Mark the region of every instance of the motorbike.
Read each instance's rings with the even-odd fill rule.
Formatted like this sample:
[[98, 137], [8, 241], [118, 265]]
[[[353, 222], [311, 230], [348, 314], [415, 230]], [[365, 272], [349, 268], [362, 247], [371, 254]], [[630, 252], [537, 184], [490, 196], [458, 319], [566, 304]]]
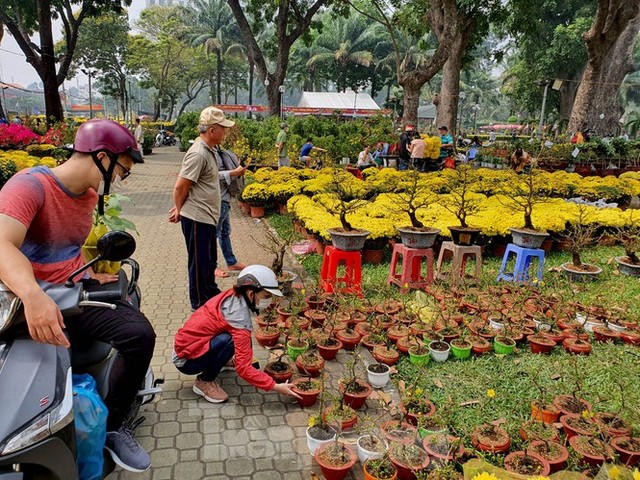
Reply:
[[161, 129], [158, 133], [155, 138], [154, 145], [155, 147], [164, 146], [172, 146], [178, 144], [174, 134], [163, 129]]
[[[29, 335], [21, 302], [4, 284], [0, 283], [0, 406], [0, 480], [77, 480], [76, 443], [73, 408], [72, 373], [89, 373], [96, 381], [100, 395], [107, 398], [109, 374], [118, 354], [109, 344], [96, 341], [73, 345], [68, 351], [65, 347], [35, 342]], [[138, 285], [139, 266], [130, 256], [135, 250], [135, 240], [127, 232], [111, 231], [98, 240], [98, 256], [70, 275], [65, 285], [39, 282], [44, 291], [56, 302], [64, 317], [79, 314], [86, 307], [116, 308], [114, 301], [126, 300], [139, 310], [141, 295]], [[91, 285], [71, 280], [100, 260], [120, 261], [130, 269], [130, 280], [123, 269], [118, 272], [118, 282], [102, 285]], [[153, 372], [149, 367], [126, 421], [129, 428], [134, 429], [144, 421], [144, 417], [138, 417], [141, 406], [152, 401], [161, 391], [162, 379], [155, 379]], [[104, 451], [103, 479], [116, 468], [110, 456]]]

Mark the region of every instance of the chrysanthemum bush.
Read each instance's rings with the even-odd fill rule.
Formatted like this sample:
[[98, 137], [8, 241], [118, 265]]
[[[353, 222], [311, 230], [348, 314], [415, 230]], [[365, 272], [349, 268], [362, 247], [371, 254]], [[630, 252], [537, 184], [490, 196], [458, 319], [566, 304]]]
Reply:
[[[274, 201], [283, 202], [289, 198], [296, 200], [289, 204], [289, 211], [300, 220], [307, 229], [327, 239], [325, 229], [340, 226], [337, 211], [323, 194], [331, 191], [335, 174], [346, 192], [355, 200], [368, 200], [362, 206], [346, 216], [353, 228], [364, 228], [372, 232], [370, 238], [395, 237], [397, 227], [411, 225], [408, 214], [400, 211], [401, 196], [411, 185], [411, 172], [402, 172], [391, 169], [374, 170], [362, 181], [345, 171], [336, 171], [329, 168], [319, 171], [304, 169], [283, 168], [279, 170], [259, 169], [254, 176], [256, 186], [248, 186], [243, 196], [256, 196], [256, 189], [262, 202]], [[577, 206], [565, 199], [581, 196], [589, 200], [603, 199], [608, 202], [625, 201], [635, 195], [640, 195], [640, 174], [629, 172], [618, 177], [582, 177], [574, 173], [537, 171], [533, 176], [539, 198], [532, 212], [532, 221], [537, 229], [554, 233], [563, 232], [576, 218]], [[468, 171], [471, 181], [469, 197], [478, 205], [466, 218], [469, 226], [481, 229], [483, 234], [490, 237], [509, 235], [509, 227], [524, 227], [523, 213], [509, 199], [521, 192], [518, 185], [525, 178], [508, 171], [481, 169]], [[416, 215], [424, 225], [439, 228], [444, 235], [448, 234], [447, 227], [459, 224], [454, 213], [445, 207], [450, 204], [452, 181], [457, 172], [445, 171], [419, 175], [418, 184], [423, 194], [433, 197]], [[624, 226], [629, 218], [621, 209], [588, 207], [592, 221], [603, 227], [612, 228]]]

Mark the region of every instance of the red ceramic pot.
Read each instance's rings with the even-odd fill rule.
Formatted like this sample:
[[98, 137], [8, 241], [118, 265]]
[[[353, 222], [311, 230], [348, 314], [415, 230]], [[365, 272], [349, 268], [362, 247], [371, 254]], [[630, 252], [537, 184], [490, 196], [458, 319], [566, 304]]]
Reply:
[[532, 353], [537, 354], [546, 354], [551, 352], [556, 343], [555, 341], [545, 337], [541, 335], [530, 335], [526, 338], [529, 342], [530, 348]]
[[416, 465], [409, 465], [403, 462], [405, 461], [391, 449], [389, 453], [389, 458], [397, 469], [397, 476], [398, 480], [416, 480], [415, 472], [423, 470], [427, 468], [430, 462], [430, 459], [427, 453], [421, 448], [414, 445], [406, 445], [401, 448], [409, 448], [420, 454], [420, 462]]
[[460, 458], [464, 453], [464, 446], [458, 437], [442, 434], [429, 434], [423, 440], [423, 447], [430, 456], [443, 462], [448, 462], [452, 461], [456, 458]]
[[324, 360], [321, 356], [318, 360], [321, 360], [313, 364], [305, 364], [302, 360], [302, 354], [296, 358], [295, 363], [298, 370], [300, 374], [309, 376], [314, 378], [318, 377], [321, 373], [324, 367]]
[[261, 327], [256, 330], [255, 335], [257, 342], [261, 345], [267, 347], [271, 347], [275, 346], [278, 342], [280, 335], [280, 331], [275, 327], [270, 327], [268, 329]]
[[589, 411], [593, 409], [586, 400], [568, 395], [559, 395], [554, 398], [553, 405], [560, 411], [562, 415], [573, 416], [580, 416], [585, 409]]
[[271, 362], [266, 365], [264, 370], [267, 374], [273, 378], [276, 383], [284, 383], [291, 379], [294, 373], [293, 367], [289, 364], [284, 364], [287, 366], [286, 370], [274, 370], [273, 364], [277, 362]]
[[631, 435], [632, 428], [624, 419], [617, 415], [606, 412], [597, 412], [594, 419], [597, 424], [601, 426], [604, 434], [609, 437], [618, 437]]
[[339, 391], [343, 394], [344, 398], [344, 403], [349, 406], [355, 410], [362, 408], [373, 389], [369, 383], [360, 380], [356, 380], [356, 381], [361, 389], [361, 391], [357, 392], [345, 392], [345, 386], [343, 382], [339, 382]]
[[327, 361], [335, 359], [339, 350], [344, 347], [341, 341], [337, 339], [332, 339], [331, 345], [326, 345], [319, 341], [317, 344], [318, 351], [322, 358]]
[[373, 350], [373, 356], [378, 362], [388, 364], [386, 365], [393, 366], [398, 362], [400, 354], [397, 350], [378, 345]]
[[415, 443], [416, 433], [416, 427], [404, 421], [400, 422], [393, 420], [384, 422], [380, 425], [380, 429], [389, 443], [393, 442], [408, 445]]
[[[299, 384], [308, 382], [309, 380], [305, 378], [298, 378], [293, 381], [293, 385], [292, 390], [302, 397], [301, 399], [296, 399], [301, 407], [308, 407], [314, 405], [321, 391], [319, 385], [315, 388], [309, 389], [301, 389]], [[314, 381], [312, 382], [316, 383], [319, 381]]]
[[[593, 467], [596, 467], [602, 465], [606, 459], [610, 459], [613, 453], [610, 447], [600, 440], [592, 437], [586, 437], [581, 435], [577, 435], [570, 438], [569, 442], [573, 450], [581, 457], [581, 461]], [[590, 442], [596, 445], [596, 449], [600, 453], [595, 453], [584, 447], [586, 442]]]
[[472, 434], [472, 443], [475, 448], [481, 451], [493, 453], [505, 453], [509, 450], [511, 443], [508, 433], [503, 429], [499, 427], [494, 427], [495, 434], [493, 437], [485, 434], [481, 431], [481, 426], [476, 428]]
[[541, 440], [535, 440], [529, 444], [526, 450], [529, 453], [533, 453], [538, 455], [545, 459], [549, 463], [550, 469], [550, 473], [554, 473], [558, 471], [563, 470], [566, 466], [569, 455], [568, 449], [563, 445], [557, 442], [545, 442]]
[[582, 417], [564, 415], [560, 417], [560, 423], [562, 424], [565, 434], [569, 439], [575, 436], [592, 436], [597, 433], [598, 429], [594, 422], [593, 424], [593, 428], [588, 428], [582, 424], [578, 425]]
[[592, 345], [588, 341], [577, 338], [573, 338], [569, 337], [563, 341], [563, 346], [566, 351], [570, 353], [578, 354], [583, 355], [589, 355], [592, 350]]
[[341, 330], [336, 333], [336, 338], [341, 341], [345, 350], [354, 350], [360, 341], [360, 336], [355, 330], [351, 331], [347, 330]]
[[552, 404], [541, 408], [539, 407], [537, 402], [533, 401], [535, 402], [531, 402], [531, 418], [534, 420], [552, 424], [553, 423], [557, 423], [559, 419], [561, 413], [559, 409]]
[[619, 457], [621, 462], [629, 467], [637, 465], [640, 461], [640, 437], [621, 436], [612, 438], [610, 442], [611, 445]]
[[620, 337], [623, 341], [625, 343], [631, 345], [640, 345], [640, 333], [633, 331], [624, 331], [620, 333]]
[[[523, 451], [515, 451], [507, 455], [504, 460], [504, 468], [508, 471], [529, 476], [547, 476], [550, 472], [550, 466], [547, 460], [540, 456], [534, 453], [527, 453]], [[513, 464], [517, 459], [523, 457], [529, 457], [539, 464], [540, 471], [530, 472], [521, 472], [515, 469]]]
[[419, 422], [419, 418], [427, 418], [435, 414], [436, 408], [434, 404], [430, 401], [426, 399], [423, 399], [422, 402], [428, 408], [428, 412], [424, 413], [412, 413], [408, 411], [403, 403], [400, 403], [400, 410], [405, 416], [406, 421], [410, 424], [417, 427]]
[[601, 342], [608, 342], [613, 343], [620, 338], [620, 333], [616, 331], [610, 329], [603, 325], [601, 326], [597, 326], [593, 328], [593, 331], [595, 339]]
[[335, 448], [335, 442], [331, 442], [322, 445], [315, 451], [314, 458], [319, 465], [326, 480], [343, 480], [347, 475], [357, 460], [357, 455], [349, 445], [339, 442], [340, 447], [348, 460], [347, 462], [341, 465], [334, 465], [331, 459], [336, 456], [332, 455], [330, 449]]

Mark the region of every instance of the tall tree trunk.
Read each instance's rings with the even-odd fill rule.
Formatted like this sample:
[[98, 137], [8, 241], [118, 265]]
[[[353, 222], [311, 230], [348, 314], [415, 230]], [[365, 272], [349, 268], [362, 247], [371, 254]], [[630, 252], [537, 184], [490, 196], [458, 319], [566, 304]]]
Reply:
[[217, 62], [216, 71], [216, 81], [217, 99], [217, 103], [221, 105], [221, 88], [223, 64], [221, 51], [218, 48], [216, 51], [216, 58]]
[[460, 74], [464, 52], [468, 44], [474, 29], [475, 23], [472, 18], [468, 19], [464, 17], [463, 13], [458, 12], [457, 19], [456, 30], [462, 33], [454, 38], [450, 45], [450, 50], [448, 58], [443, 67], [441, 88], [439, 98], [440, 102], [437, 109], [436, 120], [437, 126], [445, 125], [449, 127], [449, 131], [454, 135], [458, 133], [457, 127], [460, 104], [460, 98], [459, 94], [460, 88]]
[[153, 120], [157, 122], [160, 117], [161, 113], [161, 99], [157, 97], [154, 103], [154, 116]]
[[418, 119], [418, 111], [421, 89], [423, 84], [419, 82], [405, 82], [403, 86], [404, 96], [404, 112], [403, 123], [408, 124], [417, 125]]
[[58, 87], [54, 46], [51, 17], [51, 0], [39, 0], [37, 3], [37, 9], [41, 47], [42, 78], [44, 90], [46, 115], [47, 122], [55, 122], [64, 120], [62, 102], [59, 94]]
[[[4, 97], [3, 93], [4, 89], [0, 88], [0, 94], [2, 97], [0, 100], [0, 119], [3, 118], [7, 119], [6, 114], [4, 108], [5, 108], [4, 101]], [[0, 45], [1, 45], [4, 34], [4, 26], [2, 22], [0, 22]]]
[[568, 124], [571, 114], [579, 84], [579, 79], [581, 75], [581, 72], [573, 75], [558, 73], [559, 78], [565, 78], [571, 81], [563, 82], [559, 92], [560, 96], [558, 109], [561, 125], [565, 125]]
[[[625, 48], [621, 45], [620, 52], [616, 52], [616, 43], [622, 38], [635, 32], [633, 39], [637, 36], [638, 28], [637, 17], [640, 10], [639, 0], [598, 0], [598, 7], [591, 28], [582, 35], [588, 54], [588, 60], [577, 92], [568, 127], [569, 132], [581, 131], [587, 128], [594, 128], [598, 134], [606, 134], [613, 126], [617, 127], [619, 116], [619, 110], [615, 105], [620, 84], [628, 71], [628, 58], [614, 59], [614, 54], [623, 52]], [[604, 82], [608, 79], [614, 80], [613, 84], [608, 85]], [[607, 67], [617, 71], [606, 74]], [[632, 32], [624, 33], [629, 27]], [[635, 41], [631, 41], [631, 49]], [[614, 81], [620, 77], [619, 83]]]
[[249, 62], [249, 66], [248, 95], [248, 104], [251, 105], [253, 104], [253, 94], [254, 72], [254, 67], [255, 69], [253, 62]]

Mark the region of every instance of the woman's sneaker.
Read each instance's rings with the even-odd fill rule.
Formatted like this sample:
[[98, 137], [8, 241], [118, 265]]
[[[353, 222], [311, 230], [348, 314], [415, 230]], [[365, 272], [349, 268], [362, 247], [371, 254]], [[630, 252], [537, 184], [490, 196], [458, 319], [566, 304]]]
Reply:
[[133, 432], [123, 424], [118, 431], [107, 432], [105, 445], [105, 449], [109, 452], [114, 462], [123, 469], [134, 472], [142, 472], [148, 469], [152, 463], [149, 455], [133, 436]]
[[225, 402], [228, 398], [228, 396], [224, 390], [214, 381], [207, 382], [203, 381], [199, 378], [196, 378], [196, 382], [193, 386], [194, 393], [203, 397], [210, 403], [220, 403]]

